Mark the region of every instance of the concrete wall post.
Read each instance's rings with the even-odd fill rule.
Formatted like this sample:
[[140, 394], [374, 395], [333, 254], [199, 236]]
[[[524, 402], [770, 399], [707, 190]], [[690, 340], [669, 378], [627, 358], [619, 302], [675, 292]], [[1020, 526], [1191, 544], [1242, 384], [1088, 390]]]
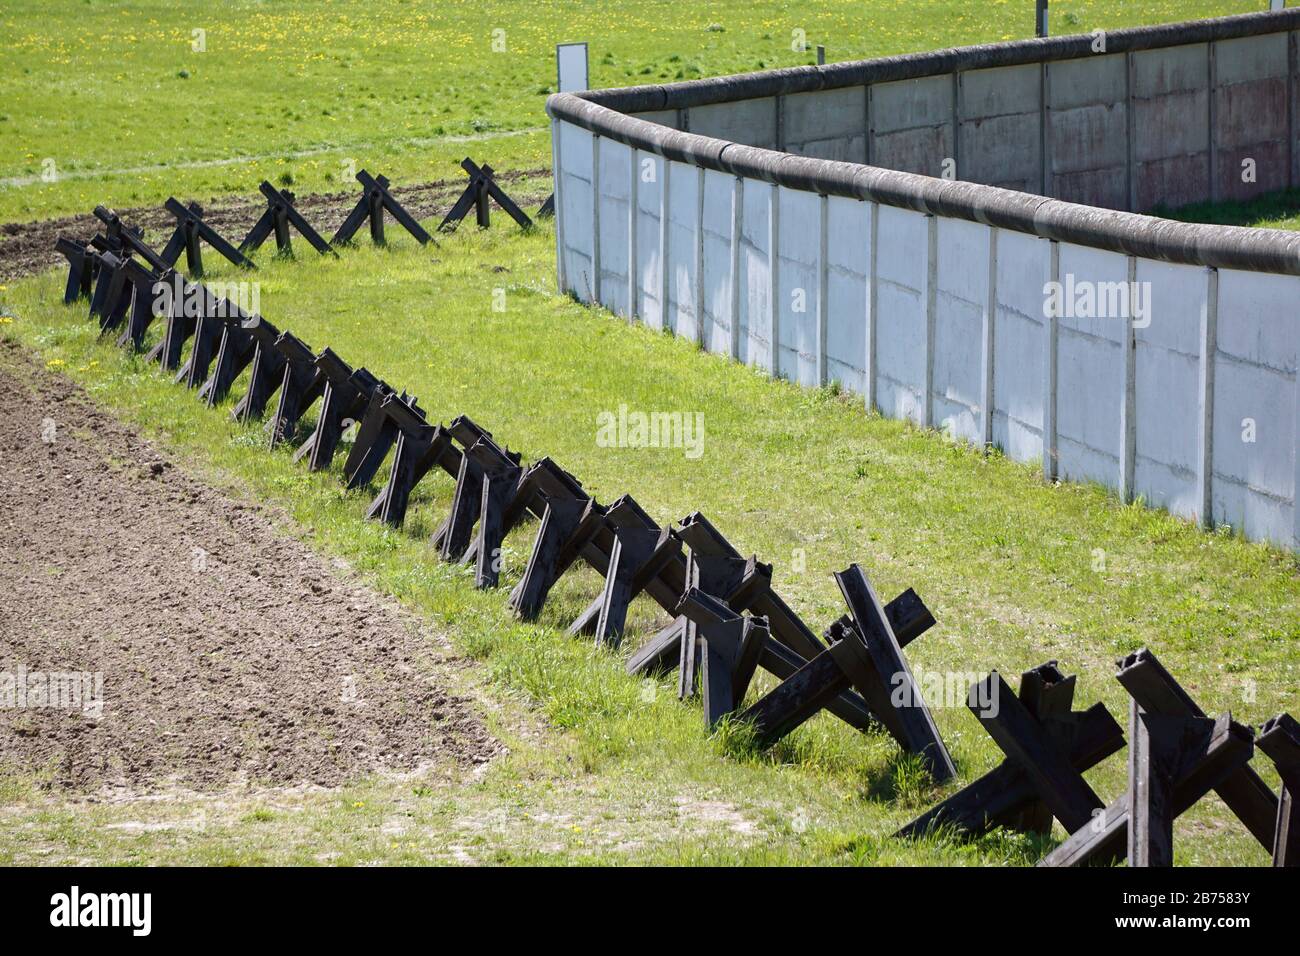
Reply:
[[1203, 527], [1210, 528], [1214, 524], [1212, 495], [1214, 459], [1213, 436], [1213, 421], [1217, 340], [1219, 271], [1212, 268], [1206, 272], [1207, 295], [1200, 319], [1199, 362], [1198, 366], [1197, 465], [1197, 492], [1198, 520]]

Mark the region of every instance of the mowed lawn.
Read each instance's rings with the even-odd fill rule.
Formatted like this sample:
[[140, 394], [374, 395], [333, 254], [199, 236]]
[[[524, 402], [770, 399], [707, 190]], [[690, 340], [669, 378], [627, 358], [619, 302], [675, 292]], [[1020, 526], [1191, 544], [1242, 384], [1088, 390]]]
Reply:
[[[1037, 470], [949, 443], [941, 436], [866, 414], [856, 396], [795, 388], [555, 294], [553, 232], [518, 233], [503, 217], [486, 235], [469, 227], [425, 249], [400, 236], [384, 251], [360, 245], [337, 260], [260, 258], [256, 278], [266, 318], [415, 394], [435, 421], [467, 413], [527, 460], [552, 455], [604, 503], [628, 492], [664, 524], [701, 510], [742, 550], [774, 564], [777, 589], [818, 632], [845, 610], [830, 574], [858, 561], [885, 598], [914, 586], [940, 623], [907, 650], [921, 673], [1007, 675], [1051, 659], [1079, 677], [1078, 706], [1101, 700], [1126, 724], [1128, 699], [1113, 677], [1115, 658], [1151, 646], [1207, 710], [1255, 724], [1281, 710], [1299, 711], [1300, 576], [1294, 556], [1119, 501], [1098, 487], [1044, 484]], [[419, 612], [477, 662], [464, 679], [510, 751], [480, 776], [408, 780], [366, 779], [335, 792], [237, 791], [214, 800], [189, 794], [90, 802], [45, 791], [40, 780], [0, 777], [0, 862], [388, 862], [1033, 863], [1044, 847], [1018, 835], [904, 844], [889, 834], [939, 798], [993, 766], [1000, 754], [959, 700], [934, 712], [960, 771], [956, 783], [938, 789], [884, 736], [862, 735], [823, 715], [764, 755], [706, 735], [698, 705], [677, 702], [674, 681], [628, 678], [624, 658], [665, 620], [648, 601], [636, 604], [624, 648], [613, 653], [564, 636], [565, 626], [600, 587], [590, 571], [566, 576], [537, 624], [517, 624], [504, 606], [537, 528], [533, 522], [507, 540], [503, 588], [480, 594], [464, 570], [440, 563], [427, 539], [450, 505], [451, 481], [433, 474], [418, 487], [405, 529], [393, 533], [363, 519], [369, 492], [343, 493], [338, 472], [310, 476], [282, 449], [268, 454], [258, 426], [238, 427], [141, 362], [99, 342], [83, 306], [61, 306], [62, 277], [51, 274], [0, 287], [0, 334], [18, 339], [212, 480], [285, 510], [292, 528]], [[543, 98], [552, 83], [554, 42], [591, 39], [595, 85], [652, 82], [810, 61], [788, 47], [795, 27], [842, 59], [1030, 35], [1033, 6], [1013, 3], [713, 4], [686, 7], [624, 1], [611, 4], [78, 4], [52, 10], [4, 3], [0, 26], [10, 55], [0, 65], [0, 221], [233, 192], [250, 194], [263, 177], [291, 183], [299, 193], [341, 188], [344, 158], [406, 182], [444, 177], [469, 152], [504, 170], [548, 165]], [[628, 409], [704, 415], [703, 454], [694, 459], [679, 448], [609, 448], [597, 440], [597, 417]], [[1265, 864], [1268, 858], [1215, 798], [1180, 819], [1176, 847], [1182, 864]], [[1261, 3], [1058, 3], [1051, 8], [1056, 32], [1258, 10]], [[1123, 790], [1122, 753], [1089, 776], [1104, 800]], [[52, 156], [67, 178], [41, 183], [41, 159]], [[190, 53], [191, 29], [207, 28], [207, 54]], [[491, 54], [492, 28], [506, 29], [508, 53]]]
[[[550, 454], [605, 503], [628, 491], [662, 523], [700, 509], [745, 552], [774, 563], [777, 588], [817, 631], [844, 612], [831, 573], [859, 561], [886, 598], [911, 585], [929, 604], [940, 624], [907, 650], [919, 672], [1008, 675], [1053, 658], [1079, 677], [1078, 703], [1104, 702], [1125, 722], [1127, 698], [1112, 676], [1118, 656], [1149, 645], [1207, 708], [1256, 724], [1281, 709], [1297, 710], [1298, 577], [1295, 557], [1119, 501], [1098, 487], [1044, 484], [1037, 470], [951, 444], [941, 436], [867, 414], [852, 395], [799, 389], [553, 294], [553, 234], [497, 225], [486, 235], [468, 228], [426, 250], [408, 240], [347, 250], [340, 260], [262, 261], [261, 310], [270, 320], [414, 393], [435, 421], [468, 414], [529, 461]], [[547, 859], [923, 862], [1027, 862], [1042, 848], [1000, 835], [968, 847], [942, 840], [916, 847], [889, 839], [891, 831], [941, 795], [887, 737], [859, 734], [825, 715], [764, 756], [707, 738], [698, 706], [677, 703], [671, 682], [626, 677], [623, 659], [665, 619], [649, 601], [637, 604], [626, 646], [615, 654], [563, 636], [568, 622], [600, 588], [590, 571], [565, 577], [536, 626], [514, 623], [505, 606], [506, 592], [519, 577], [536, 525], [521, 528], [507, 542], [502, 590], [476, 593], [466, 571], [441, 564], [427, 539], [449, 506], [452, 482], [433, 474], [418, 487], [406, 528], [389, 532], [363, 519], [370, 492], [344, 493], [337, 472], [311, 476], [283, 449], [267, 453], [259, 426], [239, 427], [137, 359], [99, 342], [82, 306], [62, 307], [59, 276], [51, 274], [7, 290], [4, 329], [221, 482], [285, 508], [303, 534], [451, 632], [456, 648], [480, 660], [489, 698], [504, 696], [544, 719], [546, 732], [510, 742], [513, 753], [470, 790], [451, 788], [469, 806], [510, 799], [523, 815], [556, 801], [547, 819], [584, 820]], [[704, 414], [704, 453], [693, 459], [680, 448], [606, 448], [597, 438], [597, 417], [620, 408]], [[173, 833], [132, 835], [139, 859], [298, 859], [311, 844], [296, 836], [305, 817], [254, 853], [236, 830], [219, 837], [209, 830], [176, 848]], [[1186, 863], [1263, 863], [1264, 852], [1211, 799], [1180, 822], [1179, 858]], [[935, 712], [965, 782], [997, 762], [998, 752], [959, 699]], [[746, 824], [715, 826], [704, 839], [646, 823], [684, 803], [723, 806]], [[437, 859], [451, 822], [442, 820], [412, 849], [369, 851], [382, 859]], [[1126, 768], [1119, 756], [1091, 775], [1107, 799], [1121, 792]], [[77, 807], [57, 802], [52, 819], [95, 841]], [[510, 833], [488, 847], [505, 859], [531, 858]], [[331, 846], [373, 836], [362, 821], [325, 840]], [[416, 800], [405, 786], [369, 782], [391, 801]]]
[[[170, 194], [201, 200], [228, 193], [253, 194], [264, 177], [306, 193], [350, 187], [353, 162], [405, 184], [462, 175], [455, 165], [469, 153], [505, 170], [548, 167], [551, 152], [542, 102], [555, 85], [554, 47], [557, 42], [589, 41], [593, 86], [653, 83], [815, 62], [815, 46], [824, 43], [831, 61], [1033, 36], [1034, 9], [1031, 0], [812, 0], [808, 2], [729, 0], [684, 5], [661, 0], [589, 0], [559, 3], [446, 0], [366, 0], [362, 2], [230, 0], [178, 3], [165, 0], [0, 0], [0, 223], [89, 211], [97, 202], [120, 208], [163, 201]], [[1258, 11], [1266, 0], [1059, 0], [1050, 6], [1053, 34]], [[799, 30], [808, 49], [791, 49]]]

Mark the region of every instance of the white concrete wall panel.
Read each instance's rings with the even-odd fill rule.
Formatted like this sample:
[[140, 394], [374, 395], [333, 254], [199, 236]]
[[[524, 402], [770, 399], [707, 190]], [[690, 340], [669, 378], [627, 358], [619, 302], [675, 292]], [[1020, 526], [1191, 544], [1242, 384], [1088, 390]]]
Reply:
[[668, 247], [668, 311], [669, 327], [685, 338], [696, 339], [698, 335], [696, 308], [698, 275], [695, 246], [698, 214], [699, 182], [699, 168], [672, 161], [669, 175], [668, 208], [669, 224]]
[[932, 406], [935, 425], [957, 438], [976, 443], [982, 443], [981, 420], [982, 333], [989, 285], [989, 252], [991, 229], [985, 225], [958, 220], [940, 218], [938, 223]]
[[661, 157], [643, 151], [638, 153], [638, 169], [637, 202], [639, 211], [637, 221], [638, 282], [640, 293], [637, 315], [644, 324], [654, 328], [662, 328], [664, 320], [663, 299], [660, 288], [663, 274], [660, 245], [660, 208], [664, 166], [665, 162]]
[[928, 235], [928, 219], [924, 214], [881, 205], [877, 254], [877, 402], [883, 414], [896, 418], [908, 418], [919, 423], [923, 421], [924, 405], [923, 388], [926, 358], [926, 295]]
[[1150, 283], [1151, 315], [1149, 325], [1135, 327], [1135, 445], [1134, 492], [1148, 503], [1188, 518], [1200, 516], [1197, 498], [1199, 410], [1199, 364], [1202, 315], [1206, 307], [1209, 274], [1205, 268], [1139, 259], [1135, 273], [1138, 284]]
[[871, 125], [871, 163], [877, 166], [934, 176], [941, 175], [944, 158], [954, 158], [953, 113], [953, 85], [951, 75], [945, 75], [874, 84], [870, 88], [869, 120]]
[[[1240, 199], [1287, 187], [1290, 176], [1288, 97], [1288, 41], [1286, 33], [1219, 41], [1215, 46], [1215, 91], [1216, 197], [1226, 199]], [[1249, 182], [1242, 164], [1249, 159], [1254, 180]]]
[[820, 218], [820, 197], [815, 194], [781, 187], [779, 191], [781, 233], [778, 306], [780, 310], [779, 331], [779, 371], [782, 376], [804, 385], [817, 386], [817, 335], [821, 223]]
[[570, 291], [584, 301], [594, 301], [595, 291], [593, 234], [594, 216], [593, 171], [593, 137], [590, 132], [563, 122], [560, 126], [560, 153], [563, 166], [558, 215], [563, 218], [565, 272]]
[[778, 148], [776, 101], [772, 96], [724, 103], [695, 106], [686, 111], [686, 127], [691, 133], [771, 149]]
[[1296, 438], [1296, 342], [1300, 338], [1295, 305], [1300, 299], [1300, 278], [1220, 270], [1217, 349], [1215, 354], [1212, 500], [1214, 520], [1243, 530], [1248, 537], [1288, 544], [1293, 533]]
[[1139, 51], [1133, 53], [1134, 144], [1137, 212], [1162, 204], [1170, 207], [1203, 200], [1210, 195], [1209, 122], [1209, 52], [1206, 43]]
[[800, 155], [835, 160], [861, 162], [864, 158], [866, 123], [866, 88], [860, 86], [787, 95], [782, 102], [784, 150]]
[[769, 370], [772, 366], [771, 321], [771, 293], [770, 222], [772, 186], [751, 181], [744, 191], [741, 261], [740, 362]]
[[599, 138], [600, 235], [601, 304], [615, 313], [625, 316], [629, 316], [629, 251], [628, 236], [630, 189], [631, 147], [606, 138]]
[[844, 387], [859, 394], [865, 394], [865, 354], [867, 307], [870, 277], [872, 204], [843, 197], [830, 197], [827, 206], [827, 372], [829, 380], [839, 381]]
[[1048, 193], [1055, 198], [1113, 209], [1126, 209], [1128, 204], [1127, 62], [1123, 54], [1111, 54], [1082, 59], [1048, 63], [1048, 119], [1047, 146], [1049, 161]]
[[726, 355], [731, 353], [732, 319], [732, 238], [734, 177], [717, 171], [705, 170], [703, 215], [704, 231], [703, 260], [704, 294], [703, 299], [704, 317], [703, 344], [710, 351]]
[[1128, 257], [1119, 253], [1064, 243], [1059, 244], [1059, 280], [1064, 293], [1062, 314], [1058, 318], [1057, 363], [1057, 420], [1058, 476], [1065, 479], [1095, 481], [1112, 486], [1117, 484], [1120, 464], [1122, 407], [1124, 395], [1124, 346], [1130, 309], [1130, 288], [1128, 284]]
[[1051, 277], [1050, 241], [1004, 229], [999, 235], [996, 278], [997, 303], [994, 324], [994, 385], [993, 440], [1010, 457], [1019, 461], [1040, 460], [1043, 450], [1044, 406], [1046, 359], [1046, 322], [1044, 314], [1044, 287]]
[[1042, 124], [1039, 64], [1030, 64], [964, 72], [959, 75], [960, 117], [957, 175], [960, 179], [1025, 191], [1040, 190], [1042, 167]]
[[677, 110], [673, 109], [629, 114], [635, 118], [670, 128], [678, 128], [679, 115]]

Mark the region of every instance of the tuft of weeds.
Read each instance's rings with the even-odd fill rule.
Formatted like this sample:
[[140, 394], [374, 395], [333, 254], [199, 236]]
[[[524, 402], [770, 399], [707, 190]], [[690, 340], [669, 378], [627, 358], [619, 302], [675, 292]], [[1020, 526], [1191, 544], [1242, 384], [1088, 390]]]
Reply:
[[751, 721], [743, 720], [735, 713], [724, 716], [715, 726], [711, 736], [712, 742], [720, 755], [736, 761], [751, 763], [762, 760], [762, 751], [758, 744], [755, 728]]

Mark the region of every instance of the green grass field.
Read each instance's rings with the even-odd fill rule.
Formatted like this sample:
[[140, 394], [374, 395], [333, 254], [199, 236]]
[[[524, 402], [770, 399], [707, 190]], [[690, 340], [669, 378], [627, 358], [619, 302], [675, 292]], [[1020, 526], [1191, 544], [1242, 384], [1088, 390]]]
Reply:
[[[353, 160], [400, 183], [459, 176], [456, 164], [470, 152], [504, 170], [549, 166], [550, 148], [542, 102], [555, 85], [554, 44], [590, 40], [591, 82], [598, 87], [660, 82], [812, 62], [815, 44], [826, 44], [831, 61], [1033, 36], [1032, 0], [904, 0], [787, 2], [724, 0], [690, 6], [658, 0], [588, 0], [558, 4], [506, 2], [356, 2], [232, 0], [216, 3], [2, 0], [0, 13], [0, 223], [87, 211], [98, 202], [121, 208], [163, 200], [171, 193], [201, 199], [228, 193], [253, 194], [261, 178], [291, 182], [301, 194], [353, 187], [345, 168]], [[1060, 0], [1050, 6], [1053, 33], [1079, 32], [1261, 10], [1266, 0]], [[804, 30], [810, 51], [791, 51], [792, 30]], [[504, 30], [504, 52], [492, 50], [496, 30]]]
[[[1144, 644], [1153, 647], [1206, 705], [1254, 722], [1295, 703], [1298, 568], [1293, 557], [1118, 501], [1097, 487], [1043, 484], [1035, 470], [949, 444], [941, 436], [868, 415], [850, 396], [800, 390], [552, 294], [552, 236], [499, 228], [486, 235], [464, 230], [431, 252], [401, 240], [388, 249], [356, 248], [337, 261], [266, 262], [258, 274], [266, 316], [415, 392], [435, 420], [467, 412], [530, 460], [550, 453], [605, 502], [628, 490], [662, 522], [701, 509], [741, 547], [775, 563], [779, 589], [818, 628], [843, 612], [830, 572], [858, 560], [888, 594], [914, 585], [942, 623], [908, 651], [915, 668], [938, 671], [1019, 671], [1052, 657], [1080, 676], [1079, 699], [1125, 713], [1125, 694], [1111, 676], [1115, 658]], [[944, 844], [916, 850], [886, 839], [889, 832], [939, 795], [886, 738], [859, 735], [828, 717], [817, 718], [768, 756], [732, 758], [705, 736], [698, 709], [677, 703], [669, 685], [625, 677], [621, 657], [563, 637], [563, 628], [599, 586], [590, 572], [565, 577], [537, 626], [512, 623], [501, 593], [476, 593], [465, 572], [440, 563], [426, 539], [450, 503], [451, 481], [432, 476], [419, 485], [406, 528], [391, 533], [363, 520], [368, 494], [341, 492], [337, 474], [309, 475], [284, 452], [266, 453], [258, 430], [229, 424], [228, 409], [210, 411], [140, 361], [98, 343], [83, 310], [59, 304], [60, 278], [50, 274], [5, 293], [12, 321], [2, 327], [222, 482], [284, 507], [305, 535], [450, 631], [456, 647], [480, 660], [489, 691], [534, 708], [550, 729], [521, 743], [503, 730], [515, 753], [470, 789], [450, 788], [456, 802], [491, 805], [507, 798], [573, 819], [612, 815], [546, 858], [993, 862], [1032, 859], [1033, 848], [998, 838], [964, 850]], [[176, 844], [174, 833], [106, 837], [91, 830], [80, 809], [28, 792], [49, 820], [46, 840], [68, 829], [111, 859], [129, 851], [142, 860], [297, 860], [318, 849], [319, 834], [296, 841], [302, 817], [262, 848], [247, 846], [239, 827]], [[634, 409], [705, 412], [705, 454], [692, 460], [679, 449], [619, 449], [596, 444], [596, 416], [625, 402]], [[1179, 824], [1201, 832], [1178, 846], [1185, 862], [1263, 862], [1265, 857], [1215, 803], [1204, 803]], [[680, 800], [721, 802], [759, 824], [762, 838], [722, 828], [713, 838], [683, 846], [674, 832], [639, 832]], [[936, 712], [965, 779], [994, 763], [996, 750], [962, 706]], [[507, 540], [505, 588], [518, 577], [533, 527]], [[446, 833], [431, 825], [428, 844], [379, 854], [386, 859], [437, 858]], [[367, 807], [411, 803], [409, 789], [371, 781]], [[1094, 776], [1099, 791], [1111, 796], [1122, 787], [1123, 761], [1112, 760]], [[373, 837], [358, 820], [358, 832], [328, 838], [348, 858]], [[634, 617], [630, 648], [654, 627], [652, 605], [640, 604]], [[511, 835], [493, 858], [529, 857]], [[506, 312], [490, 309], [497, 288], [506, 289]], [[32, 819], [10, 812], [0, 820], [29, 827]], [[628, 831], [639, 831], [634, 850], [619, 850]], [[97, 806], [95, 815], [145, 810]], [[601, 841], [605, 828], [621, 835], [614, 847]], [[147, 812], [190, 812], [168, 804]]]
[[1292, 188], [1261, 196], [1249, 201], [1214, 203], [1201, 203], [1188, 205], [1175, 210], [1159, 210], [1152, 214], [1162, 214], [1170, 218], [1196, 222], [1292, 230], [1300, 228], [1300, 189]]
[[[1015, 674], [1051, 658], [1079, 676], [1078, 702], [1104, 701], [1123, 723], [1128, 699], [1112, 676], [1114, 659], [1143, 645], [1153, 648], [1206, 709], [1252, 723], [1296, 705], [1300, 576], [1294, 556], [1119, 501], [1099, 487], [1044, 484], [1038, 471], [866, 413], [854, 396], [795, 388], [554, 294], [554, 237], [547, 226], [522, 234], [500, 222], [487, 234], [467, 228], [426, 250], [402, 236], [386, 249], [356, 247], [338, 259], [259, 260], [261, 310], [273, 322], [416, 394], [433, 420], [467, 413], [528, 459], [552, 455], [604, 502], [629, 491], [662, 523], [700, 509], [744, 551], [774, 563], [778, 589], [816, 630], [844, 612], [831, 573], [859, 561], [884, 595], [915, 586], [940, 623], [907, 651], [914, 669]], [[637, 603], [623, 652], [613, 654], [564, 637], [563, 629], [599, 586], [589, 571], [564, 578], [537, 625], [513, 622], [503, 593], [518, 579], [535, 524], [508, 539], [502, 592], [478, 593], [465, 571], [439, 562], [427, 539], [450, 503], [451, 481], [431, 475], [417, 489], [405, 529], [393, 533], [363, 519], [368, 493], [343, 493], [336, 471], [315, 476], [263, 447], [259, 428], [236, 426], [142, 363], [100, 342], [82, 307], [60, 305], [61, 277], [53, 273], [0, 288], [0, 334], [21, 341], [215, 482], [283, 509], [300, 533], [448, 632], [456, 649], [480, 662], [463, 677], [510, 751], [480, 776], [361, 780], [340, 792], [239, 792], [212, 799], [190, 794], [89, 802], [52, 794], [31, 778], [0, 781], [0, 862], [222, 863], [519, 862], [1025, 864], [1044, 849], [1019, 835], [901, 844], [888, 834], [943, 795], [886, 737], [859, 734], [823, 715], [762, 756], [705, 733], [698, 707], [677, 702], [672, 682], [628, 678], [622, 660], [660, 622], [649, 603]], [[480, 151], [501, 169], [546, 161], [545, 134], [499, 135], [539, 126], [552, 42], [595, 36], [595, 82], [605, 84], [795, 63], [782, 39], [802, 18], [837, 58], [1026, 35], [1030, 13], [1003, 3], [819, 4], [679, 8], [630, 2], [557, 11], [523, 4], [347, 7], [357, 37], [348, 41], [339, 5], [229, 4], [208, 15], [93, 3], [34, 19], [7, 4], [3, 27], [17, 56], [1, 65], [6, 87], [2, 176], [28, 176], [46, 153], [77, 155], [85, 178], [0, 192], [0, 218], [25, 219], [74, 209], [252, 189], [264, 166], [186, 166], [250, 149], [276, 157], [321, 146], [325, 153], [284, 163], [301, 192], [333, 186], [337, 159], [351, 153], [397, 180], [444, 176], [480, 117], [494, 124]], [[705, 453], [600, 447], [595, 418], [619, 408], [705, 413]], [[1179, 819], [1177, 849], [1182, 864], [1265, 864], [1268, 857], [1214, 798]], [[1243, 4], [1056, 3], [1053, 17], [1114, 25], [1256, 9]], [[996, 763], [999, 752], [962, 705], [934, 712], [964, 783]], [[100, 44], [134, 34], [157, 87], [176, 88], [171, 116], [150, 139], [147, 85], [118, 79]], [[520, 52], [459, 85], [451, 79], [482, 58], [497, 19], [520, 41]], [[191, 26], [210, 20], [209, 54], [182, 84]], [[1125, 761], [1114, 756], [1089, 777], [1104, 799], [1122, 791]], [[85, 90], [72, 121], [41, 90], [53, 81], [60, 98]], [[240, 36], [240, 52], [223, 63], [212, 47], [219, 35]], [[142, 179], [104, 170], [173, 162]], [[355, 107], [362, 86], [377, 94], [370, 109]], [[325, 37], [325, 60], [302, 60]]]

